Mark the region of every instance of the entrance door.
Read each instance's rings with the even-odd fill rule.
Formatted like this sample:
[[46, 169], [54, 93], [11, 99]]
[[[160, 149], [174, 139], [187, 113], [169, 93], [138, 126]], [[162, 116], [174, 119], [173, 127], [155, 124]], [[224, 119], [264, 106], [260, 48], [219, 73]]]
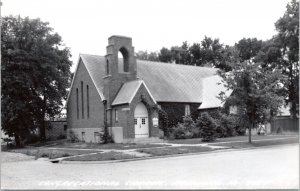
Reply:
[[135, 133], [135, 138], [140, 138], [149, 137], [149, 133], [148, 116], [148, 112], [146, 106], [142, 103], [138, 103], [135, 109], [134, 115]]

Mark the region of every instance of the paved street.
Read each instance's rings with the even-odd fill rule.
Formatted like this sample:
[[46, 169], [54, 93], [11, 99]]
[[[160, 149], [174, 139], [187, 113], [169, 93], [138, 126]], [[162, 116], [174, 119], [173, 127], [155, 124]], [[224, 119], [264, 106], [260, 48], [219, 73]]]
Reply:
[[[104, 188], [108, 189], [133, 188], [191, 188], [230, 189], [234, 188], [241, 189], [261, 189], [265, 188], [274, 189], [299, 188], [299, 147], [297, 143], [292, 145], [286, 145], [245, 150], [220, 152], [195, 155], [128, 162], [100, 164], [53, 164], [46, 161], [39, 160], [37, 161], [33, 160], [15, 161], [10, 162], [4, 161], [1, 165], [1, 189], [21, 189], [72, 188], [89, 189]], [[5, 156], [8, 153], [1, 153]]]

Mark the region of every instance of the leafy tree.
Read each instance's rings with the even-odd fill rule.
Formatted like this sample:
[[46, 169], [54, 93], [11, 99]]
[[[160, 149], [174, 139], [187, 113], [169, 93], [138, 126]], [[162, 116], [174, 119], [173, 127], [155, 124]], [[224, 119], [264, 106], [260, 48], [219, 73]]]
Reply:
[[282, 61], [280, 64], [282, 68], [283, 72], [288, 78], [285, 85], [288, 89], [287, 92], [288, 100], [291, 104], [291, 113], [295, 118], [299, 111], [299, 1], [293, 0], [287, 5], [285, 13], [275, 24], [278, 35], [274, 38], [280, 45], [282, 57]]
[[231, 105], [235, 105], [239, 107], [237, 116], [239, 120], [245, 123], [249, 130], [249, 142], [251, 142], [251, 128], [254, 128], [257, 124], [265, 122], [271, 120], [273, 116], [275, 116], [278, 110], [282, 103], [282, 97], [278, 96], [277, 91], [282, 88], [280, 81], [281, 77], [282, 79], [281, 71], [276, 70], [270, 71], [264, 71], [259, 63], [255, 63], [250, 61], [246, 61], [244, 62], [235, 64], [231, 72], [221, 73], [226, 87], [230, 89], [234, 90], [231, 96], [226, 98], [226, 104]]
[[239, 42], [235, 44], [236, 49], [237, 48], [239, 56], [241, 62], [252, 59], [256, 56], [262, 47], [262, 43], [264, 43], [260, 40], [257, 40], [257, 38], [247, 38], [249, 39], [244, 38], [239, 41]]
[[217, 125], [212, 117], [206, 112], [203, 112], [196, 121], [196, 125], [200, 130], [200, 136], [202, 137], [202, 141], [205, 142], [210, 142], [215, 140], [217, 136], [217, 132], [216, 129]]
[[69, 49], [65, 47], [60, 36], [54, 32], [47, 22], [43, 22], [39, 19], [22, 18], [18, 16], [3, 17], [2, 24], [1, 38], [2, 60], [2, 66], [1, 70], [2, 74], [2, 127], [5, 133], [10, 136], [14, 136], [17, 145], [21, 146], [23, 140], [37, 127], [39, 128], [41, 141], [45, 140], [45, 136], [46, 120], [60, 113], [62, 109], [63, 101], [66, 97], [71, 75], [70, 70], [71, 62], [69, 59], [71, 55]]
[[172, 52], [167, 48], [163, 47], [160, 51], [158, 56], [160, 61], [162, 62], [171, 63], [173, 58], [172, 57]]
[[159, 61], [158, 54], [156, 52], [152, 52], [148, 53], [147, 51], [140, 51], [137, 53], [136, 54], [137, 59], [142, 60], [157, 61]]

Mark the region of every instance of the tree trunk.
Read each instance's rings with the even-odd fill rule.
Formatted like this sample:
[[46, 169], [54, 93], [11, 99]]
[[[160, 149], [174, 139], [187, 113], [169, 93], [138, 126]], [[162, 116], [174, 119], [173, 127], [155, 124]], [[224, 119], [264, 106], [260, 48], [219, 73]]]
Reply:
[[253, 122], [250, 127], [249, 125], [249, 132], [248, 130], [249, 134], [248, 139], [249, 139], [249, 143], [251, 143], [252, 142], [251, 137], [251, 130], [253, 126]]
[[20, 136], [16, 134], [13, 136], [15, 137], [16, 147], [22, 147], [23, 146], [21, 142]]
[[44, 96], [43, 105], [42, 112], [40, 122], [40, 141], [42, 142], [46, 141], [46, 134], [45, 127], [46, 129], [45, 124], [45, 120], [46, 104], [46, 99]]

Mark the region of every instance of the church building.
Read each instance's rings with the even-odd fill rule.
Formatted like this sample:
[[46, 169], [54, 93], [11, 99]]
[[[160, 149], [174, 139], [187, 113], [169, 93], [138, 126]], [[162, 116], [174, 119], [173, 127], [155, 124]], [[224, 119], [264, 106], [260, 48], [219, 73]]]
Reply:
[[[108, 44], [106, 49], [107, 53], [103, 56], [80, 54], [79, 60], [77, 66], [72, 82], [67, 101], [67, 116], [68, 130], [77, 136], [81, 141], [90, 142], [100, 142], [100, 135], [106, 126], [115, 143], [142, 142], [152, 140], [158, 140], [161, 130], [160, 130], [162, 123], [159, 121], [162, 110], [168, 116], [179, 116], [179, 118], [185, 115], [197, 116], [200, 110], [212, 109], [222, 107], [223, 103], [217, 97], [221, 91], [226, 91], [225, 87], [219, 83], [221, 79], [217, 74], [217, 68], [202, 67], [138, 60], [135, 57], [131, 38], [120, 36], [111, 36], [108, 40]], [[118, 58], [119, 51], [122, 55], [123, 59]]]

